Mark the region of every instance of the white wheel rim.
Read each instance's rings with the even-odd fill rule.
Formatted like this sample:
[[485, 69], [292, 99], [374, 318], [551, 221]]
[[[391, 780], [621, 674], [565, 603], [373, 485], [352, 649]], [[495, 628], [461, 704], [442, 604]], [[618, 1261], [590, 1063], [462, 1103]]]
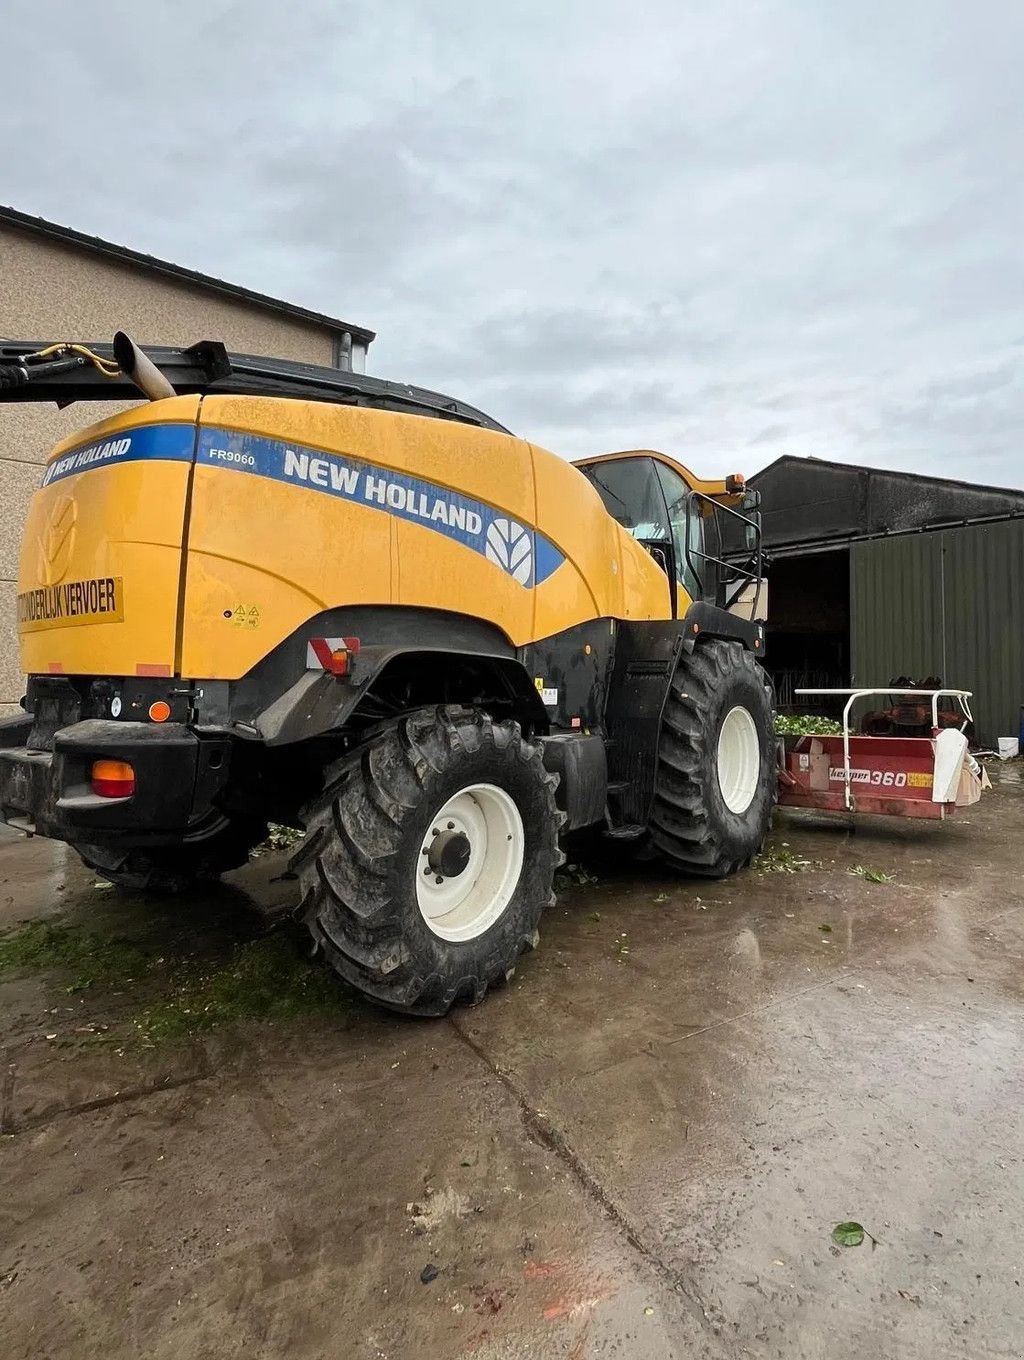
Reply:
[[[433, 933], [446, 941], [457, 942], [475, 939], [491, 927], [504, 912], [518, 884], [524, 861], [525, 838], [521, 816], [514, 800], [502, 789], [489, 783], [468, 786], [448, 800], [434, 816], [423, 840], [416, 864], [416, 899], [424, 920]], [[468, 859], [458, 872], [442, 872], [449, 865], [440, 863], [438, 849], [447, 843], [464, 856], [468, 841]]]
[[749, 808], [757, 789], [761, 762], [760, 742], [754, 718], [745, 707], [736, 705], [726, 714], [719, 731], [717, 758], [717, 768], [720, 790], [727, 809], [736, 814], [741, 814]]

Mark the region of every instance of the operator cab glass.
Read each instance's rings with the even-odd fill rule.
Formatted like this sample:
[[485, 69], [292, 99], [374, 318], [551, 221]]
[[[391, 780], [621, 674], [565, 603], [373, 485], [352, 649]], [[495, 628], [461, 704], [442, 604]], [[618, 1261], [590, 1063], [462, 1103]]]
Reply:
[[668, 516], [664, 496], [655, 471], [654, 460], [645, 457], [619, 459], [590, 466], [584, 470], [598, 492], [609, 514], [634, 537], [642, 541], [667, 540], [670, 536]]
[[669, 467], [647, 456], [621, 458], [580, 468], [597, 490], [608, 513], [635, 538], [643, 543], [667, 573], [674, 572], [677, 582], [693, 600], [703, 599], [704, 593], [699, 576], [703, 562], [704, 542], [703, 518], [684, 479]]

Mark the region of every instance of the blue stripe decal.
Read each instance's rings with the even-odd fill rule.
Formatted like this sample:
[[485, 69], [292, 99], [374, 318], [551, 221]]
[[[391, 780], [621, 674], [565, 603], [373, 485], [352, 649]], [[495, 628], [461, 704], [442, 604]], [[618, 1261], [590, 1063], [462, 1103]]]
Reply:
[[195, 426], [191, 424], [172, 424], [141, 427], [79, 448], [63, 455], [49, 464], [45, 471], [41, 485], [45, 487], [64, 478], [102, 467], [136, 461], [153, 459], [177, 461], [191, 461], [195, 442]]
[[566, 560], [559, 550], [540, 533], [480, 501], [431, 482], [364, 462], [326, 454], [319, 449], [293, 445], [246, 433], [202, 427], [196, 462], [276, 480], [376, 509], [433, 530], [473, 550], [528, 588], [545, 581]]

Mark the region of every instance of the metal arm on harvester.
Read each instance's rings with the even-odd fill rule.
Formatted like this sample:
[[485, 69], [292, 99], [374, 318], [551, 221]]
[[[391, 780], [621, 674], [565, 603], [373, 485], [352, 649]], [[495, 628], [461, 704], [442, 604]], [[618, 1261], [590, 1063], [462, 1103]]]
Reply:
[[117, 333], [112, 344], [13, 342], [0, 345], [0, 403], [52, 402], [62, 408], [79, 401], [133, 400], [141, 393], [152, 400], [165, 396], [209, 393], [298, 398], [430, 416], [508, 434], [506, 429], [480, 410], [440, 393], [363, 374], [266, 357], [230, 354], [221, 342], [203, 340], [187, 348], [152, 346], [143, 351], [123, 332]]

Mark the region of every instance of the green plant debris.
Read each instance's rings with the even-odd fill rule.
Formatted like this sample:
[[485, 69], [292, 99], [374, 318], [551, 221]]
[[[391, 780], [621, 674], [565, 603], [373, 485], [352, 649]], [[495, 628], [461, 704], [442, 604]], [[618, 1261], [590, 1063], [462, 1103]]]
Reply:
[[292, 850], [304, 839], [304, 832], [292, 827], [279, 824], [270, 824], [267, 838], [250, 851], [250, 858], [257, 858], [263, 855], [285, 850]]
[[888, 883], [894, 881], [894, 875], [860, 865], [855, 865], [848, 868], [848, 873], [872, 883]]
[[597, 883], [597, 878], [581, 866], [576, 864], [567, 864], [554, 875], [554, 887], [556, 893], [564, 893], [576, 887], [583, 887]]
[[832, 932], [832, 926], [825, 923], [823, 923], [818, 925], [818, 930], [824, 934], [828, 934]]
[[832, 1231], [832, 1239], [839, 1247], [856, 1247], [862, 1244], [866, 1234], [862, 1225], [854, 1221], [848, 1221], [837, 1224]]
[[132, 942], [48, 921], [34, 921], [0, 935], [0, 977], [14, 973], [29, 974], [59, 970], [71, 973], [70, 991], [82, 990], [96, 985], [111, 986], [134, 980], [148, 973], [163, 960]]
[[794, 854], [787, 844], [783, 843], [781, 845], [766, 847], [753, 859], [752, 868], [759, 874], [769, 873], [792, 874], [803, 872], [822, 867], [820, 861], [800, 857]]
[[177, 1039], [210, 1030], [226, 1022], [248, 1019], [283, 1020], [347, 1010], [347, 993], [329, 970], [301, 954], [293, 940], [281, 930], [237, 947], [231, 959], [215, 967], [185, 969], [173, 981], [172, 994], [159, 1001], [133, 1020], [136, 1032], [144, 1042], [154, 1044], [162, 1040]]
[[780, 715], [775, 716], [775, 734], [785, 736], [818, 735], [841, 735], [843, 729], [841, 723], [822, 717], [807, 715]]

